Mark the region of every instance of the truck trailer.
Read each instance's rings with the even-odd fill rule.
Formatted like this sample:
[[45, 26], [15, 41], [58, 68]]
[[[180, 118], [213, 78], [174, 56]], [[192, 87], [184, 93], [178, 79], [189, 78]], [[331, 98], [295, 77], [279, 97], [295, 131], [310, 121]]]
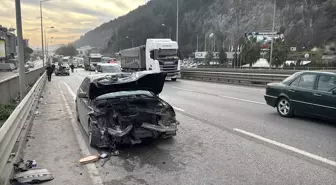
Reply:
[[177, 42], [173, 41], [170, 39], [147, 39], [146, 44], [141, 46], [123, 50], [119, 51], [119, 59], [121, 67], [125, 71], [144, 71], [148, 70], [158, 72], [167, 72], [167, 79], [174, 81], [180, 76], [180, 53]]

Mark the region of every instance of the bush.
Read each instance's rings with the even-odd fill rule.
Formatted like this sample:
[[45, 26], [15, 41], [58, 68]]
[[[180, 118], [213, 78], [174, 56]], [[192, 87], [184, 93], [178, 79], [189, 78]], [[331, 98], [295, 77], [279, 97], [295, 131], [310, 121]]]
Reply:
[[0, 120], [4, 120], [8, 119], [8, 118], [14, 110], [16, 107], [17, 106], [13, 104], [3, 105], [0, 104]]

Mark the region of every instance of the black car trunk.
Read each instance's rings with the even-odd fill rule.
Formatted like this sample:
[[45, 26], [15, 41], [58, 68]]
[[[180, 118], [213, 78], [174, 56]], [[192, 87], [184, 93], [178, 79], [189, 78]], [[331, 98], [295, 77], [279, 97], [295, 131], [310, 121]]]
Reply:
[[152, 92], [159, 95], [162, 91], [167, 74], [165, 73], [138, 72], [136, 73], [124, 73], [112, 75], [105, 75], [92, 81], [90, 84], [89, 99], [93, 100], [99, 96], [109, 93], [121, 91], [129, 91], [144, 90]]

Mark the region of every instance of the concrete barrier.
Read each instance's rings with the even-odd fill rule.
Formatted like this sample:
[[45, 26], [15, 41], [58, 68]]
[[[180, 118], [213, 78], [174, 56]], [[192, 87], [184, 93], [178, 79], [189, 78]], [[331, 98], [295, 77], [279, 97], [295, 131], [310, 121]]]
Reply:
[[[15, 77], [8, 78], [0, 81], [0, 104], [6, 104], [10, 102], [13, 99], [17, 98], [19, 95], [19, 76], [15, 76]], [[46, 70], [43, 68], [39, 68], [28, 72], [26, 72], [25, 80], [27, 88], [35, 83], [43, 73]]]

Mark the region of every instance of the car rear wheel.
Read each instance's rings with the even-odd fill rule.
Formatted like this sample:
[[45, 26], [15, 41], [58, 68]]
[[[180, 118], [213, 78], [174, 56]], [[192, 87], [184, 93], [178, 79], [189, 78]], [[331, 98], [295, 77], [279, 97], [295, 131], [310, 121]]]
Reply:
[[277, 110], [280, 116], [287, 117], [292, 117], [293, 115], [293, 111], [290, 103], [288, 99], [283, 97], [284, 98], [280, 98], [277, 104]]
[[178, 80], [175, 78], [170, 79], [175, 82], [176, 81]]

